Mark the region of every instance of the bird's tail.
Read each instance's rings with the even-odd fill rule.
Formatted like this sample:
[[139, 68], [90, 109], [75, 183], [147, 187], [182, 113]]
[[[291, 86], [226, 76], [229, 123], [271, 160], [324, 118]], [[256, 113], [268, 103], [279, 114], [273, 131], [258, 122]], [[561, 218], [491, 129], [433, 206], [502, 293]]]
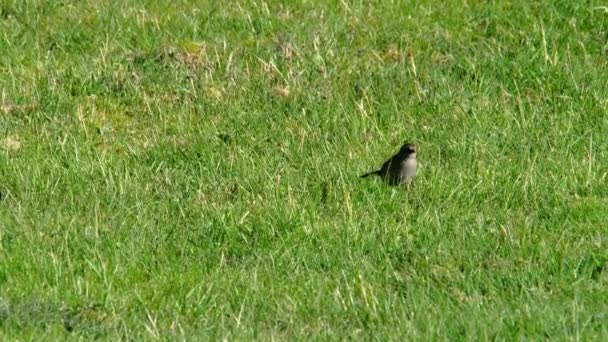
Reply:
[[376, 171], [374, 171], [361, 175], [360, 178], [365, 178], [371, 175], [376, 175], [380, 173], [380, 170]]

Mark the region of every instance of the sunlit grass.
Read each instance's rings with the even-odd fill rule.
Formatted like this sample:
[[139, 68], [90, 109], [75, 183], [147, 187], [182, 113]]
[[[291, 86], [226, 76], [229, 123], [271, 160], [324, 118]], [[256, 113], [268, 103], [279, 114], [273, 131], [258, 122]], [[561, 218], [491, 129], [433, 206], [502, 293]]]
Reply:
[[[429, 1], [422, 3], [317, 3], [178, 1], [81, 1], [75, 2], [9, 1], [0, 6], [0, 316], [2, 339], [77, 338], [170, 339], [174, 338], [281, 339], [548, 339], [602, 340], [608, 335], [606, 305], [608, 279], [607, 228], [608, 181], [607, 14], [590, 2], [532, 3], [517, 1], [482, 4]], [[358, 175], [380, 165], [406, 140], [418, 144], [419, 174], [411, 189], [394, 188]]]

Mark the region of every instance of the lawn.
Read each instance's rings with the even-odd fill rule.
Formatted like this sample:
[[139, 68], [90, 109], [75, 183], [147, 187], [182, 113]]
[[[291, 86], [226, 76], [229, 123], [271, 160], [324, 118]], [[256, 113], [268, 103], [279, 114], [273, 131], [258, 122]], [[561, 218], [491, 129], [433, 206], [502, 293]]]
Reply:
[[[0, 340], [121, 340], [342, 340], [608, 340], [608, 8], [600, 1], [308, 1], [88, 1], [3, 0], [0, 9]], [[418, 145], [419, 174], [411, 187], [393, 187], [360, 175], [380, 165], [407, 140]]]

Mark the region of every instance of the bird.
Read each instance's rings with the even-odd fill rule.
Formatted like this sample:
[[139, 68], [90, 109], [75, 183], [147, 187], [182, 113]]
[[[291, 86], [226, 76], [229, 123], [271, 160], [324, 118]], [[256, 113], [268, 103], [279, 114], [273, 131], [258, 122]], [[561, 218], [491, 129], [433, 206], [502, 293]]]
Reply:
[[416, 145], [409, 143], [405, 143], [396, 154], [386, 161], [379, 170], [360, 175], [362, 179], [371, 175], [378, 175], [385, 181], [391, 185], [399, 185], [405, 183], [409, 183], [416, 175], [417, 168], [416, 153]]

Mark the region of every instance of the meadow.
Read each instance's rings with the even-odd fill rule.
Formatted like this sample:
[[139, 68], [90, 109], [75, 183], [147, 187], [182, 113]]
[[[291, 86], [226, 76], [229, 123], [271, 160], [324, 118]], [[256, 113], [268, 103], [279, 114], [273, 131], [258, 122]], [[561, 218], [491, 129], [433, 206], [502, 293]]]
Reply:
[[[608, 9], [600, 1], [324, 1], [4, 0], [0, 5], [0, 340], [344, 340], [604, 340], [608, 339]], [[419, 174], [409, 189], [358, 176], [377, 167], [406, 141], [418, 144]]]

